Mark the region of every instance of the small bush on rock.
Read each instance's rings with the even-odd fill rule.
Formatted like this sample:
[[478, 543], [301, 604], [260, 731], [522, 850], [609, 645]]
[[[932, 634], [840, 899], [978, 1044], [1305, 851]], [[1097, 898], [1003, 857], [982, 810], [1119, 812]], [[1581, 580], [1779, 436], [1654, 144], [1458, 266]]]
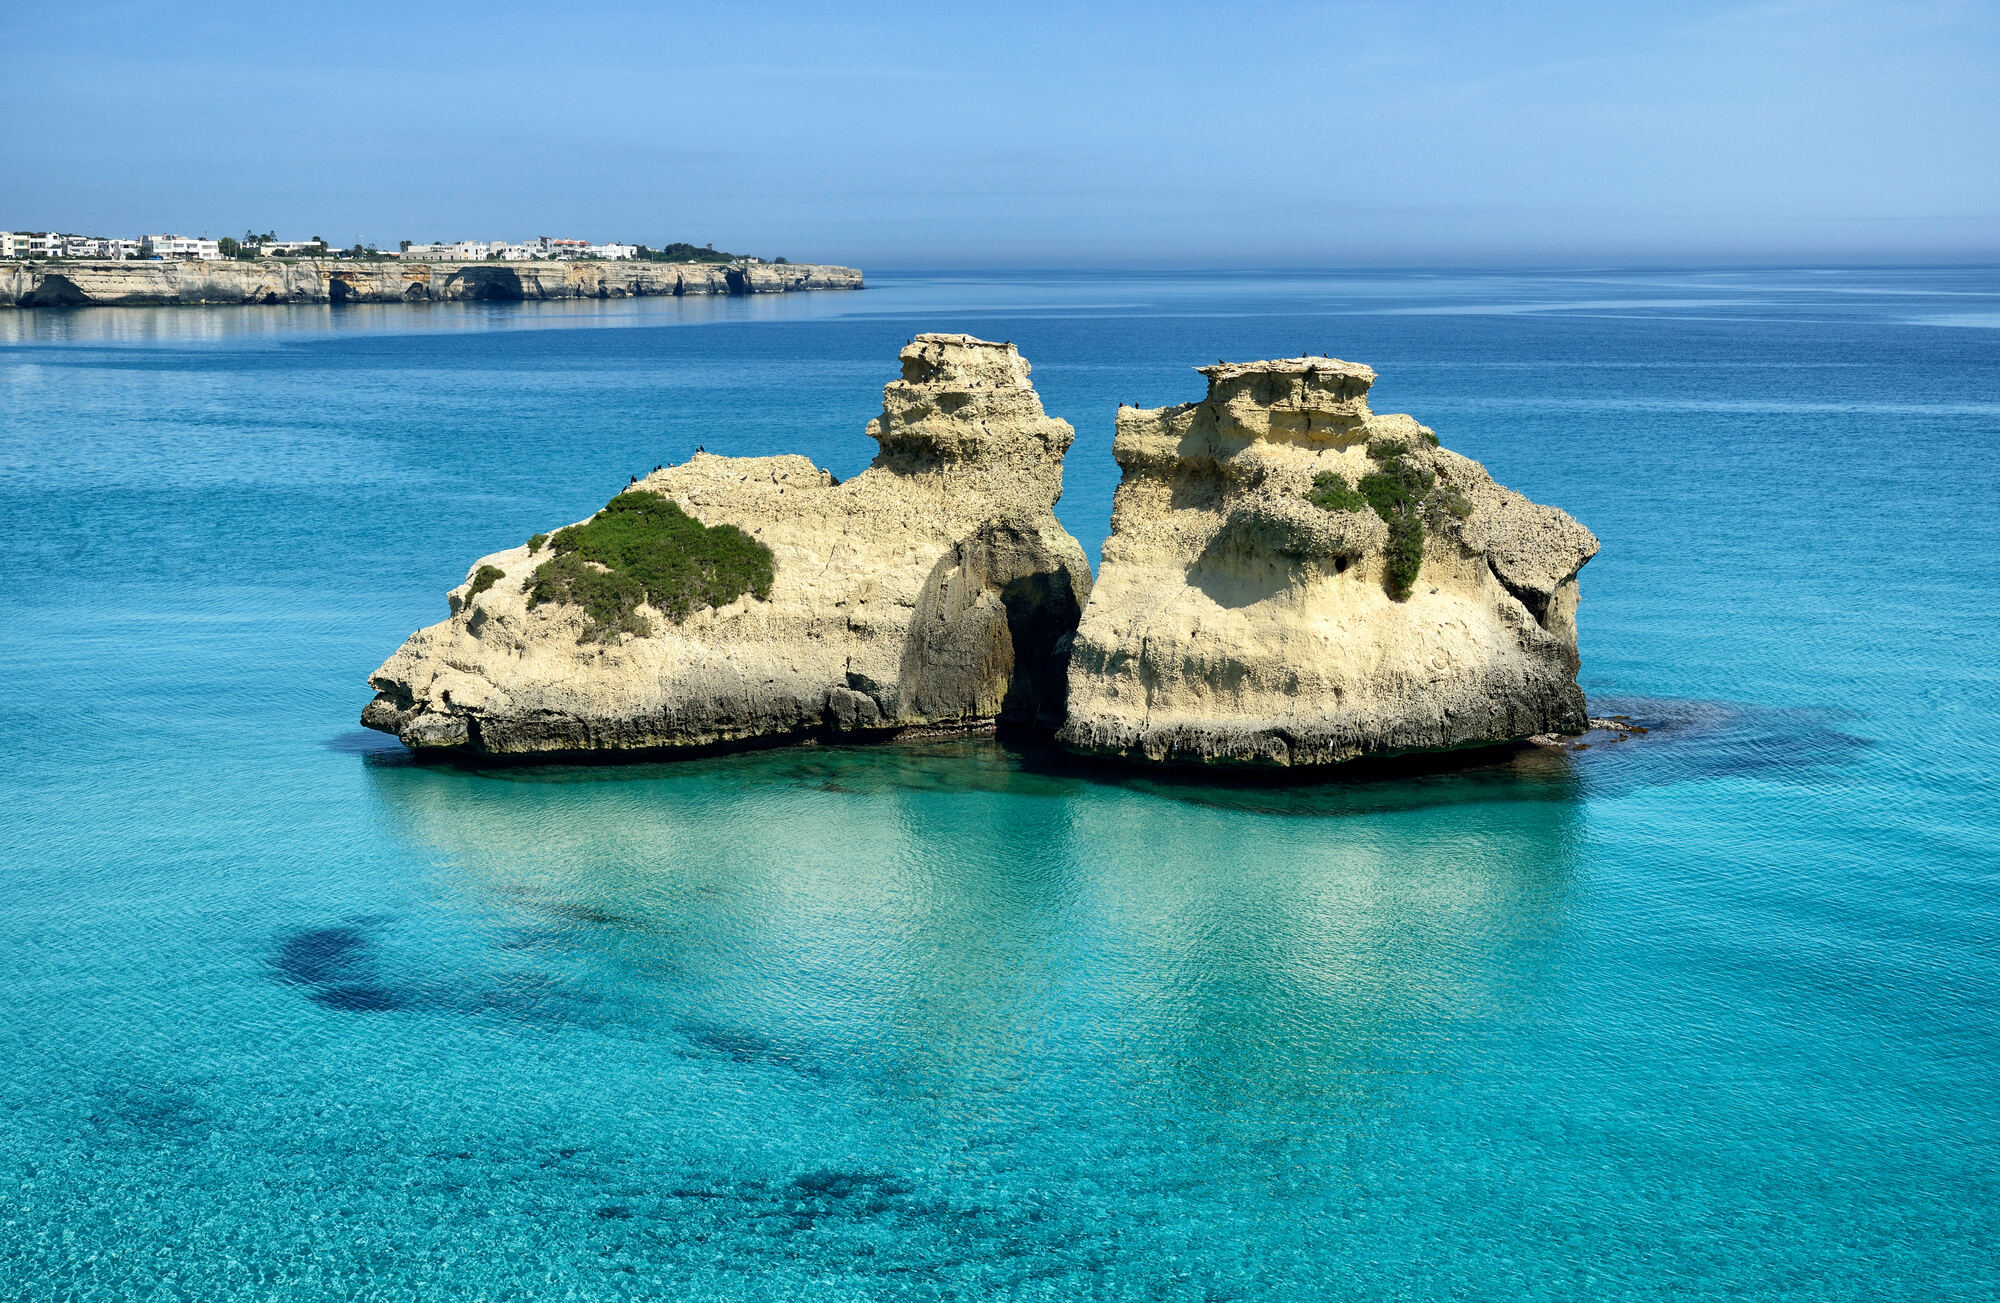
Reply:
[[1427, 517], [1434, 526], [1442, 525], [1442, 516], [1447, 515], [1460, 520], [1468, 519], [1473, 509], [1471, 500], [1460, 487], [1441, 481], [1426, 500], [1425, 506]]
[[501, 579], [506, 578], [503, 570], [489, 564], [480, 566], [475, 573], [466, 597], [467, 602], [491, 588]]
[[537, 568], [527, 593], [530, 608], [546, 603], [567, 604], [581, 608], [589, 623], [579, 642], [615, 642], [620, 634], [629, 633], [643, 638], [653, 632], [652, 624], [636, 610], [648, 595], [642, 582], [572, 553], [559, 555]]
[[1417, 506], [1435, 485], [1435, 475], [1429, 471], [1397, 455], [1378, 462], [1378, 470], [1362, 477], [1358, 486], [1360, 493], [1381, 517], [1392, 522], [1399, 515], [1413, 515]]
[[1350, 511], [1370, 507], [1389, 525], [1385, 587], [1391, 597], [1400, 601], [1410, 596], [1419, 574], [1425, 545], [1425, 526], [1439, 527], [1447, 516], [1465, 520], [1473, 511], [1469, 497], [1455, 485], [1440, 482], [1434, 472], [1409, 460], [1410, 445], [1401, 439], [1379, 438], [1368, 443], [1367, 452], [1378, 468], [1352, 486], [1337, 470], [1318, 473], [1306, 500], [1326, 511]]
[[1369, 506], [1368, 500], [1355, 490], [1343, 474], [1337, 471], [1324, 471], [1315, 476], [1311, 490], [1307, 495], [1307, 501], [1325, 511], [1359, 511]]
[[[1390, 596], [1399, 601], [1409, 597], [1420, 570], [1425, 534], [1420, 504], [1435, 484], [1435, 474], [1406, 460], [1407, 446], [1398, 441], [1378, 441], [1394, 446], [1395, 452], [1378, 460], [1379, 470], [1361, 478], [1359, 492], [1389, 527], [1385, 586]], [[1377, 444], [1370, 444], [1370, 457], [1376, 456]]]
[[773, 580], [773, 557], [770, 549], [734, 525], [706, 526], [685, 513], [676, 502], [652, 491], [634, 490], [619, 494], [591, 520], [546, 536], [554, 556], [536, 569], [529, 591], [529, 606], [552, 602], [579, 605], [591, 620], [584, 641], [613, 641], [619, 633], [651, 634], [651, 626], [636, 610], [644, 602], [679, 623], [697, 608], [722, 606], [748, 592], [762, 601], [769, 597]]

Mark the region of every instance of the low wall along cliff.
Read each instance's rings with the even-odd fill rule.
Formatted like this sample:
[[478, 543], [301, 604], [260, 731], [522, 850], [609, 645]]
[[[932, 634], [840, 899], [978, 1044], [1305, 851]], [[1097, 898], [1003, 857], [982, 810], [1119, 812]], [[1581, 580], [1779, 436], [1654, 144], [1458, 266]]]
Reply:
[[477, 300], [512, 301], [667, 295], [738, 295], [820, 289], [861, 289], [862, 272], [848, 267], [806, 264], [680, 264], [636, 261], [432, 262], [317, 260], [197, 261], [130, 261], [0, 262], [0, 307], [108, 305], [363, 303]]

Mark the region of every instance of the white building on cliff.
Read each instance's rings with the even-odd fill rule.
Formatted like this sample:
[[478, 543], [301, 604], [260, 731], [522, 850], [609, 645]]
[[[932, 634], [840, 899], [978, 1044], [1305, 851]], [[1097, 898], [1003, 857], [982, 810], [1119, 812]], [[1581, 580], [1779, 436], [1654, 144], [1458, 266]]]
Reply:
[[153, 255], [164, 258], [202, 259], [213, 260], [221, 257], [217, 240], [189, 237], [173, 234], [144, 236], [144, 241], [150, 244]]
[[461, 241], [448, 243], [410, 244], [399, 254], [403, 259], [415, 261], [481, 261], [495, 258], [505, 261], [559, 260], [590, 258], [625, 260], [637, 257], [636, 245], [614, 243], [594, 244], [585, 240], [544, 237], [529, 241]]

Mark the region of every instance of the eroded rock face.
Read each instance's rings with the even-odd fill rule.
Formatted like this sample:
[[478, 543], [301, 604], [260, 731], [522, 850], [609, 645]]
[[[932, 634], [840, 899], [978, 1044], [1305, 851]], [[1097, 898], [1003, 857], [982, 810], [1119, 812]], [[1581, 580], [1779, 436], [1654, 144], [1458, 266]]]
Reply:
[[1100, 572], [1074, 643], [1062, 744], [1080, 752], [1162, 763], [1302, 766], [1580, 731], [1586, 724], [1576, 645], [1577, 572], [1599, 548], [1594, 535], [1567, 515], [1497, 485], [1478, 463], [1439, 447], [1430, 431], [1407, 416], [1371, 414], [1365, 397], [1375, 375], [1369, 368], [1324, 357], [1201, 367], [1210, 384], [1205, 401], [1153, 411], [1120, 409], [1114, 451], [1123, 473]]
[[768, 599], [750, 593], [675, 621], [645, 605], [638, 609], [651, 633], [594, 641], [590, 616], [573, 604], [530, 604], [532, 577], [554, 546], [518, 547], [480, 558], [451, 596], [452, 618], [417, 633], [369, 678], [378, 693], [362, 723], [397, 734], [409, 746], [507, 754], [686, 748], [980, 725], [994, 720], [1059, 723], [1064, 680], [1062, 657], [1092, 583], [1082, 549], [1053, 517], [1071, 426], [1046, 416], [1014, 348], [961, 335], [922, 335], [902, 351], [902, 377], [886, 386], [883, 413], [867, 427], [881, 451], [869, 469], [844, 484], [800, 455], [733, 459], [705, 454], [645, 477], [632, 488], [664, 495], [706, 526], [735, 525], [769, 548], [773, 565]]
[[863, 274], [854, 268], [808, 264], [690, 264], [631, 261], [407, 262], [392, 260], [290, 260], [208, 261], [175, 259], [84, 261], [53, 263], [0, 262], [0, 307], [208, 304], [366, 303], [474, 300], [539, 300], [641, 296], [740, 295], [824, 289], [863, 289]]

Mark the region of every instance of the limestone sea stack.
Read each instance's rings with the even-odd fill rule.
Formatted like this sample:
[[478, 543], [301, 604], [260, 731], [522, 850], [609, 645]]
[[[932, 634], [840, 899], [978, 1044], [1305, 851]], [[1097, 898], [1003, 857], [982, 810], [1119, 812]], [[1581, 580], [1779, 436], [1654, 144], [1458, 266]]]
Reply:
[[1297, 767], [1578, 732], [1587, 727], [1576, 643], [1577, 573], [1599, 548], [1595, 537], [1572, 517], [1497, 485], [1478, 463], [1440, 447], [1433, 432], [1406, 415], [1374, 415], [1365, 402], [1374, 371], [1330, 358], [1299, 358], [1199, 368], [1210, 384], [1205, 401], [1155, 410], [1120, 408], [1113, 452], [1123, 472], [1099, 574], [1077, 633], [1069, 669], [1068, 718], [1057, 739], [1076, 752], [1171, 764]]
[[843, 484], [801, 455], [741, 458], [703, 454], [640, 479], [589, 520], [480, 559], [449, 597], [451, 618], [415, 634], [369, 678], [377, 693], [362, 720], [415, 748], [499, 755], [666, 750], [980, 726], [997, 721], [1059, 723], [1066, 649], [1092, 581], [1082, 549], [1053, 516], [1072, 427], [1046, 415], [1015, 348], [962, 335], [925, 334], [901, 351], [902, 377], [885, 386], [883, 412], [867, 427], [880, 449], [870, 468]]

